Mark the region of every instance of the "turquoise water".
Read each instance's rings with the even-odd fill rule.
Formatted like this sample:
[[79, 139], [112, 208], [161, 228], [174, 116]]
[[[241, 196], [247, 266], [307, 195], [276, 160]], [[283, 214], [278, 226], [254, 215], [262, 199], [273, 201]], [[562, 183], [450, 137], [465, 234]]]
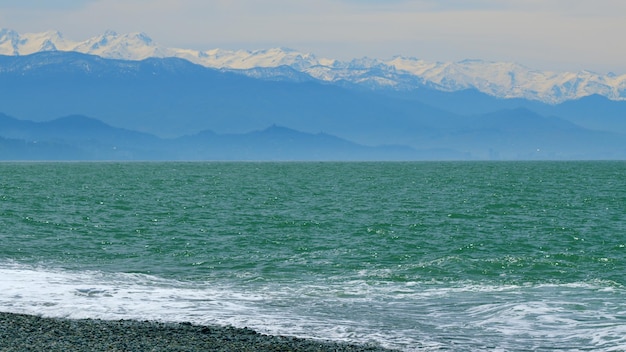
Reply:
[[267, 163], [0, 163], [0, 310], [74, 318], [149, 319], [248, 326], [262, 332], [358, 342], [371, 342], [404, 350], [552, 350], [626, 350], [626, 162], [451, 162], [371, 163]]

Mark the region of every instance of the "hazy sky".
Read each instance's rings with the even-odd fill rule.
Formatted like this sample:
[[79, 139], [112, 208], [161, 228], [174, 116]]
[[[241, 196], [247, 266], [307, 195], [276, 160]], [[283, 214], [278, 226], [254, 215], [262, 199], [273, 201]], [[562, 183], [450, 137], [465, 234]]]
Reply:
[[411, 56], [432, 61], [453, 61], [471, 58], [495, 61], [514, 61], [537, 69], [570, 70], [586, 69], [602, 73], [626, 73], [626, 0], [359, 0], [13, 0], [0, 0], [0, 27], [10, 28], [22, 33], [43, 31], [53, 29], [61, 31], [68, 39], [81, 40], [98, 35], [109, 29], [122, 33], [131, 32], [145, 32], [157, 42], [166, 46], [199, 49], [260, 49], [280, 46], [313, 53], [320, 57], [347, 59], [362, 57], [389, 58], [395, 55]]

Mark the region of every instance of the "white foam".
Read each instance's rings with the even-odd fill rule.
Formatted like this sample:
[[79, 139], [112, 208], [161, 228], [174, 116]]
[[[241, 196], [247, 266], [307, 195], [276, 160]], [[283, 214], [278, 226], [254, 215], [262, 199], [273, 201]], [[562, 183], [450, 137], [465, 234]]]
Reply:
[[387, 342], [388, 336], [374, 336], [368, 327], [361, 327], [361, 323], [346, 318], [299, 314], [293, 310], [295, 301], [299, 301], [300, 308], [319, 307], [320, 301], [314, 292], [322, 292], [323, 286], [304, 289], [313, 295], [308, 297], [300, 294], [304, 291], [300, 289], [295, 292], [289, 288], [276, 291], [270, 288], [248, 291], [209, 282], [193, 283], [170, 280], [144, 274], [110, 273], [91, 271], [75, 272], [56, 269], [29, 267], [25, 265], [0, 263], [0, 311], [76, 319], [88, 318], [110, 320], [126, 319], [228, 325], [251, 328], [264, 333], [355, 342]]
[[[226, 316], [233, 316], [251, 310], [245, 303], [261, 299], [251, 294], [245, 295], [206, 287], [192, 286], [181, 282], [140, 274], [85, 272], [72, 272], [29, 268], [16, 265], [0, 267], [0, 275], [3, 279], [0, 283], [0, 304], [5, 312], [35, 314], [53, 317], [112, 319], [144, 319], [174, 321], [193, 321], [199, 323], [209, 323], [213, 314], [201, 315], [205, 312], [228, 312]], [[219, 316], [212, 319], [219, 323]]]
[[323, 282], [276, 283], [266, 282], [241, 283], [207, 282], [185, 282], [141, 274], [88, 271], [73, 271], [0, 262], [0, 311], [33, 314], [51, 317], [149, 320], [244, 326], [266, 333], [356, 342], [375, 342], [384, 346], [409, 350], [447, 349], [480, 350], [485, 347], [504, 350], [558, 346], [562, 344], [572, 350], [582, 346], [592, 346], [595, 350], [610, 351], [626, 344], [626, 325], [622, 319], [626, 315], [625, 288], [610, 282], [532, 285], [488, 285], [469, 282], [447, 283], [393, 282], [359, 280], [345, 281], [335, 277]]

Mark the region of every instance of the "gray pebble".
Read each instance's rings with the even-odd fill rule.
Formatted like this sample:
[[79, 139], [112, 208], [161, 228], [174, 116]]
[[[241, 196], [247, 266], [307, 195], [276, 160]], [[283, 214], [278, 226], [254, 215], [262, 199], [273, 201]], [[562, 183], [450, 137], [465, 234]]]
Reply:
[[276, 336], [261, 334], [247, 328], [236, 328], [228, 326], [200, 326], [187, 323], [167, 323], [125, 320], [113, 321], [86, 319], [78, 320], [47, 318], [35, 316], [0, 312], [0, 352], [44, 351], [48, 352], [65, 351], [156, 351], [236, 351], [240, 352], [253, 351], [334, 351], [338, 352], [359, 351], [392, 351], [373, 345], [357, 345], [328, 341], [322, 341], [282, 336]]

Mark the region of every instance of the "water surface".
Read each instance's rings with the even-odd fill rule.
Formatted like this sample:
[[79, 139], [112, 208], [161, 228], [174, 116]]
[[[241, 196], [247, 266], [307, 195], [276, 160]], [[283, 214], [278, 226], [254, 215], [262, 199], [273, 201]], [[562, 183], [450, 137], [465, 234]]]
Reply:
[[248, 326], [261, 332], [372, 343], [405, 350], [481, 350], [487, 348], [506, 350], [619, 350], [626, 345], [626, 162], [442, 162], [376, 163], [0, 163], [0, 310], [74, 318], [149, 319]]

